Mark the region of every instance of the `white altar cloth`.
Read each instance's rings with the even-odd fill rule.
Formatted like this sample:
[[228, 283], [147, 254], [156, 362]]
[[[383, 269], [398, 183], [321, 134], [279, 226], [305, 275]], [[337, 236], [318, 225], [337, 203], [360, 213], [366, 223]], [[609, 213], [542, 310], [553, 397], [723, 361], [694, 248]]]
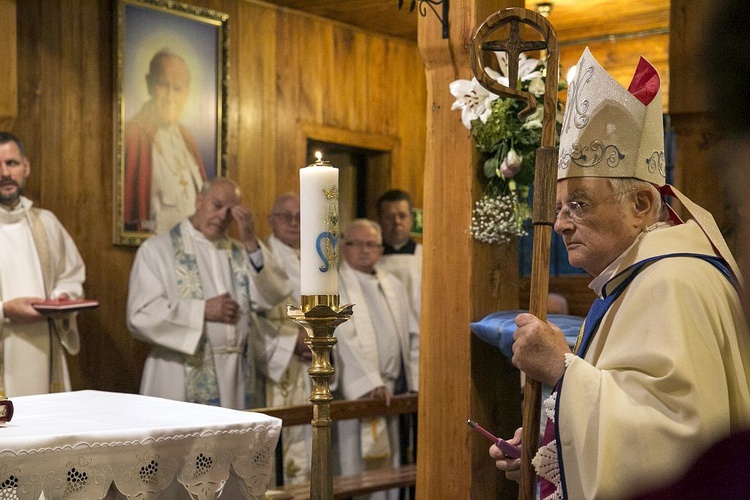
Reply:
[[281, 429], [281, 420], [260, 413], [246, 412], [132, 394], [91, 391], [72, 392], [12, 398], [16, 412], [11, 422], [0, 428], [0, 499], [81, 499], [124, 498], [152, 499], [179, 498], [216, 499], [230, 480], [232, 491], [221, 498], [262, 498], [271, 478], [271, 462]]

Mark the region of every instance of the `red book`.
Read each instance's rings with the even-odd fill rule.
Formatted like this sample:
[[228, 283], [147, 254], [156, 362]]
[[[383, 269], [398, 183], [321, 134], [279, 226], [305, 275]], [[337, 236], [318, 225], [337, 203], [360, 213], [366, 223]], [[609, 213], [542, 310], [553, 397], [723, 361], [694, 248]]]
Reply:
[[32, 304], [32, 307], [42, 314], [56, 312], [72, 312], [99, 307], [99, 301], [96, 300], [84, 299], [62, 300], [60, 299], [50, 299]]

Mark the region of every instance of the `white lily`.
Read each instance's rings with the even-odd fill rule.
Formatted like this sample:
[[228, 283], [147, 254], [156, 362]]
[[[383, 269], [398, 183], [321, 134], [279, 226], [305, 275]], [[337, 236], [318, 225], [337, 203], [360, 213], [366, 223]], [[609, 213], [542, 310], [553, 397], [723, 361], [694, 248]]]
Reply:
[[485, 67], [484, 69], [489, 76], [505, 87], [509, 87], [509, 81], [507, 77], [489, 67]]
[[542, 78], [533, 78], [529, 83], [528, 91], [532, 94], [537, 98], [543, 95], [545, 91], [545, 83]]
[[499, 97], [488, 91], [481, 86], [474, 77], [471, 81], [462, 79], [453, 81], [449, 85], [450, 92], [457, 99], [452, 105], [450, 110], [461, 109], [461, 114], [462, 122], [467, 129], [471, 130], [471, 122], [478, 118], [485, 124], [492, 112], [491, 103]]
[[[539, 63], [539, 60], [531, 58], [527, 58], [525, 54], [521, 53], [519, 56], [518, 77], [519, 81], [529, 81], [543, 78], [543, 74], [541, 70], [536, 70]], [[507, 75], [509, 74], [507, 56], [507, 52], [494, 52], [497, 59], [501, 74], [505, 76], [507, 81]]]
[[542, 128], [542, 121], [544, 117], [544, 110], [542, 106], [538, 106], [536, 110], [532, 114], [527, 117], [521, 127], [523, 129], [533, 129]]

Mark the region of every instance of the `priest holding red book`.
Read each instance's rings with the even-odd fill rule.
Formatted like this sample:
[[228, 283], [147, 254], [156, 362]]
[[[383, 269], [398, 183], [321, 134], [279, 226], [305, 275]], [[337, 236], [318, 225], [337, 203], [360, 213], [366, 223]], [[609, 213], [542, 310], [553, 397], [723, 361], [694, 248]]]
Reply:
[[0, 395], [11, 397], [72, 390], [64, 351], [72, 355], [78, 354], [81, 346], [74, 312], [55, 312], [52, 317], [40, 313], [33, 305], [48, 299], [79, 299], [83, 297], [83, 283], [85, 279], [85, 266], [73, 240], [57, 218], [50, 211], [34, 207], [32, 201], [22, 195], [31, 167], [22, 143], [12, 133], [0, 131]]

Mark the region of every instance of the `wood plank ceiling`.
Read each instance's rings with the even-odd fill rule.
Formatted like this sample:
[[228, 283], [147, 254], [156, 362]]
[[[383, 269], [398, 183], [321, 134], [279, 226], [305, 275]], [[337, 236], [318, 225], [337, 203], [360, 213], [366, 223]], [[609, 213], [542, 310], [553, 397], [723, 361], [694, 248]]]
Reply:
[[[656, 67], [662, 78], [663, 109], [667, 113], [669, 105], [669, 34], [670, 0], [550, 0], [545, 3], [551, 5], [549, 19], [556, 31], [560, 48], [561, 75], [564, 79], [569, 68], [575, 65], [584, 47], [588, 46], [600, 62], [621, 85], [628, 86], [639, 56], [643, 55]], [[398, 9], [399, 0], [265, 0], [273, 4], [323, 17], [383, 34], [417, 42], [418, 9], [409, 13], [410, 0], [404, 0], [402, 10]], [[526, 0], [526, 7], [535, 10], [542, 0]], [[425, 6], [427, 17], [437, 24], [437, 17]]]
[[[669, 0], [640, 0], [636, 2], [629, 0], [549, 0], [552, 7], [549, 18], [556, 30], [561, 44], [571, 44], [610, 37], [631, 36], [669, 29]], [[417, 11], [409, 12], [410, 0], [405, 0], [402, 10], [398, 10], [398, 0], [266, 0], [270, 3], [306, 12], [381, 33], [417, 42]], [[527, 8], [533, 9], [541, 2], [532, 0], [526, 2]], [[428, 9], [427, 16], [434, 15]]]

